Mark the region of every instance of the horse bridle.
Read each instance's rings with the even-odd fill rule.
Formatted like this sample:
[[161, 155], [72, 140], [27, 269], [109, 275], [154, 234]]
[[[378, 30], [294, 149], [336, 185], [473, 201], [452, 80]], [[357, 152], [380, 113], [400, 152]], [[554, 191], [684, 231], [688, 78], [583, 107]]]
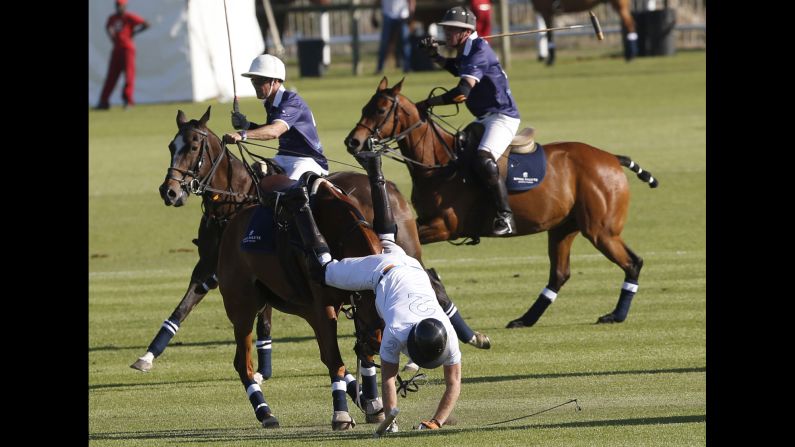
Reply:
[[[384, 151], [393, 156], [398, 155], [403, 162], [407, 164], [412, 164], [429, 169], [436, 169], [445, 168], [447, 165], [426, 165], [401, 154], [395, 154], [395, 150], [388, 149], [389, 144], [403, 140], [412, 132], [424, 123], [422, 119], [409, 126], [401, 132], [395, 135], [394, 130], [397, 126], [398, 122], [398, 115], [396, 112], [399, 106], [407, 116], [408, 112], [399, 102], [399, 98], [397, 95], [393, 97], [380, 92], [376, 96], [384, 98], [392, 102], [390, 109], [382, 121], [372, 129], [358, 121], [356, 125], [365, 129], [371, 134], [368, 138], [368, 143], [371, 147], [375, 145], [385, 147]], [[447, 144], [434, 126], [430, 126], [436, 136], [442, 143], [451, 161], [456, 159], [454, 152]], [[381, 128], [394, 113], [393, 125], [393, 134], [384, 138], [381, 134]], [[374, 137], [378, 137], [377, 141]]]
[[[227, 191], [213, 188], [209, 185], [227, 151], [225, 146], [221, 151], [217, 159], [210, 158], [211, 168], [207, 175], [203, 177], [200, 176], [200, 170], [204, 163], [205, 154], [209, 154], [209, 136], [208, 132], [192, 126], [189, 130], [201, 136], [200, 148], [200, 152], [193, 167], [187, 170], [171, 166], [167, 170], [166, 180], [172, 180], [177, 181], [182, 189], [187, 192], [198, 196], [207, 191], [251, 199], [257, 198], [246, 194], [233, 191]], [[177, 178], [172, 171], [176, 171], [182, 175], [182, 178]], [[190, 181], [185, 180], [190, 177]]]

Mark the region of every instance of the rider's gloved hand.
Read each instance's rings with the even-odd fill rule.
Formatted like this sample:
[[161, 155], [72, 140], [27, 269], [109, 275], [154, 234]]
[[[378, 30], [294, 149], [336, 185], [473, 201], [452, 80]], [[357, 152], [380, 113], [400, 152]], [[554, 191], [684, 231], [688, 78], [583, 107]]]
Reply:
[[231, 114], [231, 120], [233, 128], [245, 130], [248, 129], [250, 124], [245, 115], [239, 112], [234, 112], [234, 110]]
[[429, 57], [433, 58], [438, 55], [438, 44], [432, 36], [428, 36], [420, 40], [419, 47], [423, 49]]
[[435, 419], [432, 419], [428, 420], [423, 420], [418, 427], [418, 430], [424, 430], [428, 429], [432, 430], [435, 429], [439, 429], [441, 428], [441, 424]]

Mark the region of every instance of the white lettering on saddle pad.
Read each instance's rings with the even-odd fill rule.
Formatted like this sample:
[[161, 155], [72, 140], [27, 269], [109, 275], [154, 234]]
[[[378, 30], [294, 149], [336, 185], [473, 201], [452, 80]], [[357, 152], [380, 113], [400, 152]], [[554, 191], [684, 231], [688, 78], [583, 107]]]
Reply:
[[524, 184], [524, 185], [537, 183], [539, 181], [537, 177], [529, 177], [527, 172], [526, 171], [522, 173], [522, 177], [512, 177], [513, 181], [517, 183], [518, 184]]

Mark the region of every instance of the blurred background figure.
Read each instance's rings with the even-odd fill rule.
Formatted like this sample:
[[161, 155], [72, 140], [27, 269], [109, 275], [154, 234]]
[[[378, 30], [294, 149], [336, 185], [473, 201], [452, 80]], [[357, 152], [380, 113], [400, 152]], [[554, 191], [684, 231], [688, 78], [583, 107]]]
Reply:
[[[381, 26], [381, 36], [378, 53], [378, 60], [376, 70], [376, 75], [382, 72], [390, 40], [395, 33], [397, 33], [397, 48], [402, 48], [402, 61], [404, 73], [411, 71], [411, 49], [409, 22], [414, 13], [416, 4], [416, 0], [377, 0], [376, 4], [380, 3], [382, 15]], [[379, 25], [375, 15], [374, 14], [372, 26], [378, 27]]]
[[[274, 54], [278, 56], [282, 56], [284, 50], [280, 43], [272, 42], [270, 47], [268, 40], [269, 26], [264, 0], [254, 0], [255, 8], [255, 13], [262, 37], [264, 45], [264, 49], [262, 54]], [[277, 36], [282, 36], [287, 22], [287, 11], [273, 11], [274, 22], [276, 23], [277, 31]], [[271, 4], [284, 5], [288, 5], [293, 0], [271, 0]]]
[[125, 108], [135, 104], [133, 99], [135, 76], [135, 45], [133, 41], [133, 36], [150, 27], [149, 23], [141, 17], [133, 13], [126, 11], [127, 0], [115, 0], [116, 13], [109, 16], [106, 25], [106, 31], [113, 45], [107, 73], [101, 95], [96, 109], [103, 110], [109, 109], [109, 98], [123, 70], [125, 74], [125, 83], [122, 93], [122, 97]]
[[470, 7], [476, 18], [476, 32], [480, 37], [491, 35], [491, 15], [492, 11], [491, 0], [470, 0]]

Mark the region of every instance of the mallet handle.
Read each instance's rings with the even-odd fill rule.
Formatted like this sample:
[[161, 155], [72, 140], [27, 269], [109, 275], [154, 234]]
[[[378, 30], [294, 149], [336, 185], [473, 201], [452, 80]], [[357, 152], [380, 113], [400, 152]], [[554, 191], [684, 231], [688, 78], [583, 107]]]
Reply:
[[540, 33], [550, 31], [581, 28], [588, 26], [589, 25], [572, 25], [568, 26], [549, 28], [525, 31], [506, 33], [485, 36], [481, 36], [485, 39], [510, 36], [530, 34]]

